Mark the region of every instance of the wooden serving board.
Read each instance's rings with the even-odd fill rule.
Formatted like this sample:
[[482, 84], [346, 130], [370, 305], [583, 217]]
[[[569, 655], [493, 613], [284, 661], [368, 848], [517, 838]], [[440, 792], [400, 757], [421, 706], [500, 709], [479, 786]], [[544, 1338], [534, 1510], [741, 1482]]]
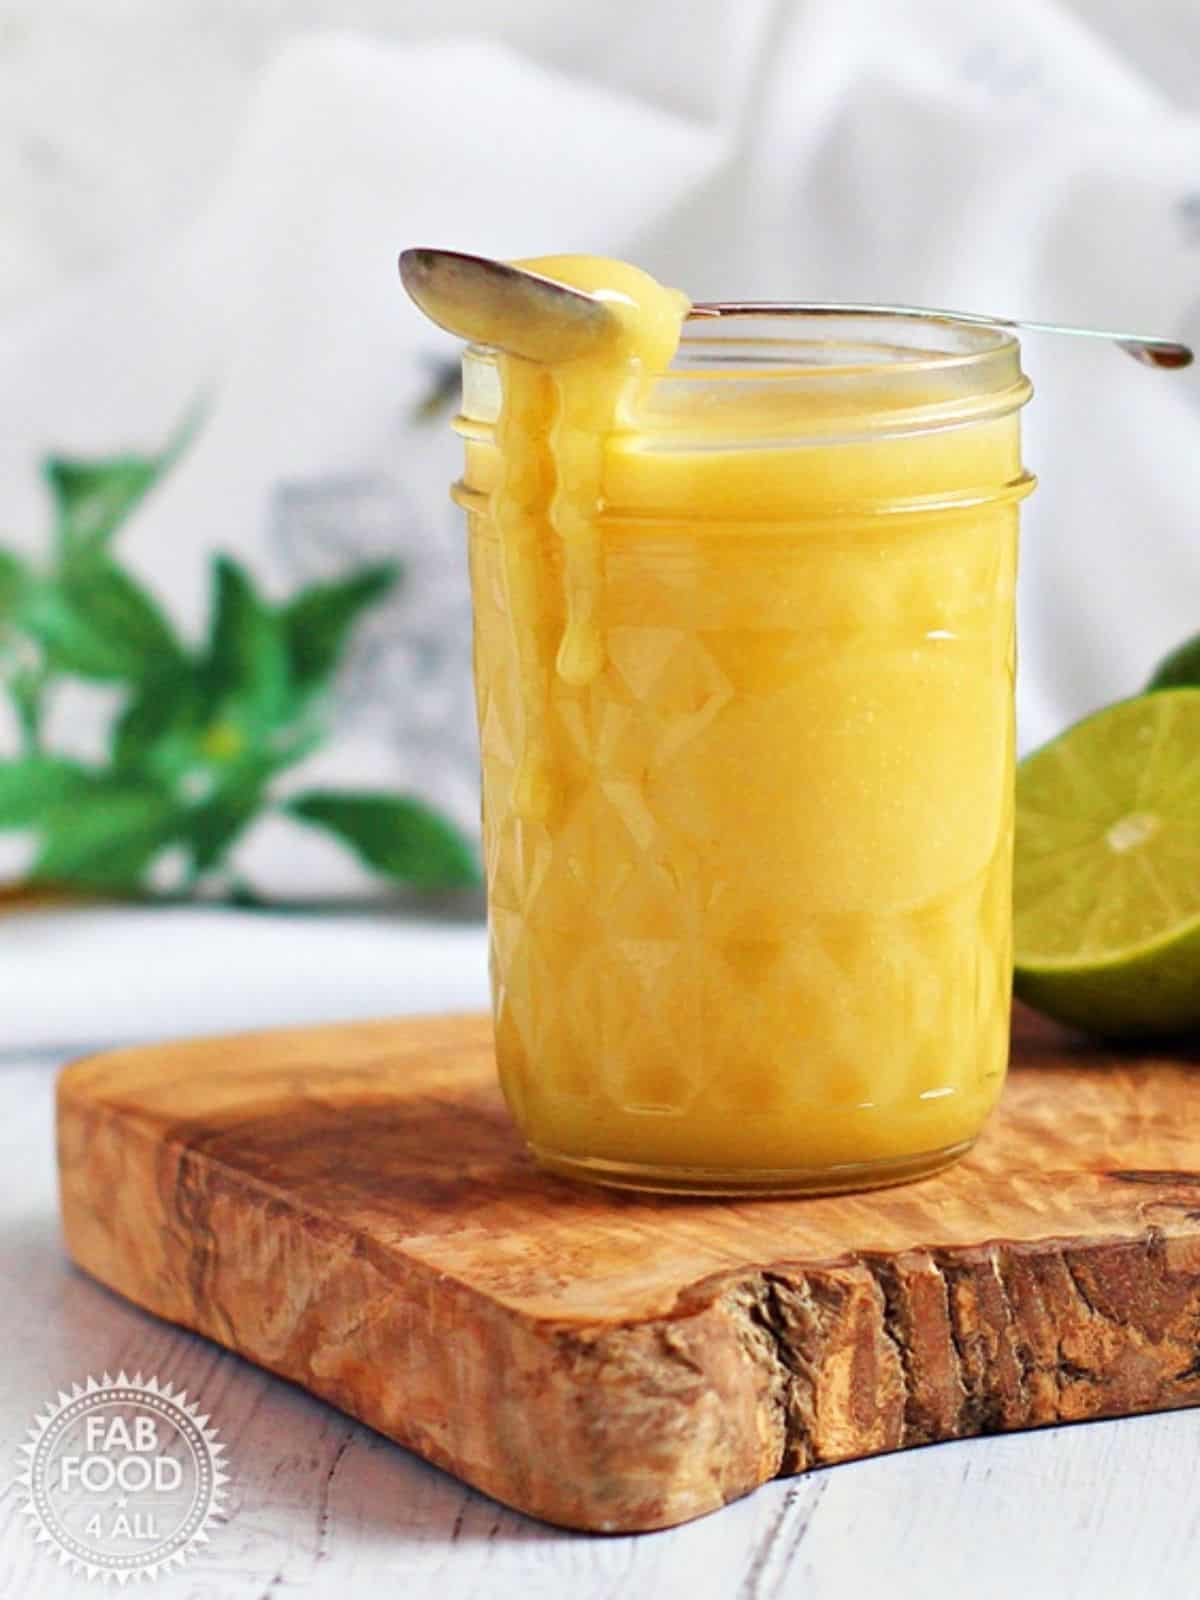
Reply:
[[846, 1198], [733, 1202], [618, 1195], [543, 1176], [525, 1155], [496, 1089], [487, 1020], [455, 1017], [289, 1031], [120, 1051], [72, 1065], [59, 1078], [58, 1124], [63, 1218], [68, 1248], [80, 1266], [139, 1305], [206, 1335], [319, 1395], [509, 1505], [564, 1526], [615, 1532], [665, 1527], [708, 1512], [775, 1475], [955, 1437], [1188, 1405], [1200, 1400], [1200, 1069], [1182, 1055], [1117, 1056], [1023, 1024], [1004, 1102], [973, 1154], [949, 1171], [915, 1185]]

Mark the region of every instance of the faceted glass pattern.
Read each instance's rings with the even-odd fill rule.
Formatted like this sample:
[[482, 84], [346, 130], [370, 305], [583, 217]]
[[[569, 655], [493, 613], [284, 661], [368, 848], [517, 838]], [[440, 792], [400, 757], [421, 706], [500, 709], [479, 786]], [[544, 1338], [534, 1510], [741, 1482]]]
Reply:
[[555, 807], [545, 822], [523, 820], [511, 804], [525, 721], [498, 540], [479, 501], [469, 520], [496, 1037], [502, 1085], [515, 1116], [543, 1161], [670, 1187], [833, 1186], [934, 1166], [972, 1140], [999, 1093], [1007, 1058], [1010, 978], [1013, 617], [1017, 508], [1011, 500], [914, 514], [798, 520], [794, 526], [606, 517], [602, 617], [606, 662], [596, 682], [572, 689], [552, 669], [563, 620], [560, 554], [550, 533], [544, 538], [540, 649]]

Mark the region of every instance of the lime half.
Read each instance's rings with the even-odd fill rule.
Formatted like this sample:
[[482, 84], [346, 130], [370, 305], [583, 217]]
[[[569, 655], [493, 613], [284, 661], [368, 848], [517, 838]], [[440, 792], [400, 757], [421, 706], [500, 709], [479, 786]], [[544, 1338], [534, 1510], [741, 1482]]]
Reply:
[[1200, 1028], [1200, 689], [1183, 688], [1124, 701], [1091, 716], [1025, 759], [1018, 768], [1015, 873], [1015, 989], [1022, 999], [1056, 1019], [1100, 1034], [1128, 1037]]

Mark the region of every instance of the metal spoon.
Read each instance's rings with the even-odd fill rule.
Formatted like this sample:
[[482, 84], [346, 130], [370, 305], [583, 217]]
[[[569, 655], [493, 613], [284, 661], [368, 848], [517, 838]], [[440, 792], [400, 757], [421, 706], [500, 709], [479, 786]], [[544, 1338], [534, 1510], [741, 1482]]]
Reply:
[[731, 302], [704, 302], [692, 304], [690, 316], [704, 318], [742, 316], [783, 316], [800, 314], [808, 316], [879, 315], [995, 327], [1037, 334], [1057, 334], [1101, 339], [1112, 342], [1142, 364], [1161, 369], [1177, 369], [1188, 366], [1194, 359], [1193, 351], [1186, 344], [1160, 337], [1048, 323], [986, 314], [897, 305], [853, 303]]
[[[571, 359], [598, 345], [608, 333], [610, 312], [598, 297], [527, 270], [481, 256], [432, 248], [413, 248], [400, 253], [399, 268], [404, 287], [418, 307], [435, 323], [460, 337], [485, 343], [492, 341], [498, 320], [506, 329], [508, 350], [533, 360]], [[1161, 369], [1186, 368], [1195, 358], [1187, 345], [1160, 337], [1054, 324], [968, 312], [884, 304], [769, 302], [703, 302], [693, 304], [689, 315], [694, 318], [773, 316], [890, 316], [1005, 328], [1023, 332], [1061, 334], [1110, 340], [1142, 364]]]
[[399, 271], [405, 289], [418, 308], [434, 323], [459, 337], [484, 344], [494, 343], [497, 324], [506, 330], [506, 350], [535, 361], [570, 359], [598, 346], [610, 332], [610, 313], [599, 298], [541, 275], [493, 259], [441, 249], [411, 248], [399, 254]]

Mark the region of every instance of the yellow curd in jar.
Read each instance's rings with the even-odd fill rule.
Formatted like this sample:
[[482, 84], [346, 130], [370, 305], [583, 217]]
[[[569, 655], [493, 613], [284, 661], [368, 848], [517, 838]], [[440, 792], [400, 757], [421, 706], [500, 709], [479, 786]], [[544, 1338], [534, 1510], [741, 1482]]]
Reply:
[[613, 336], [583, 358], [538, 363], [503, 354], [505, 330], [468, 354], [462, 417], [467, 465], [457, 495], [468, 511], [497, 1052], [503, 1092], [536, 1157], [551, 1168], [609, 1182], [699, 1192], [831, 1189], [894, 1181], [938, 1167], [970, 1145], [999, 1094], [1009, 1051], [1014, 609], [1018, 501], [1032, 484], [1021, 465], [1017, 409], [1029, 395], [1014, 341], [995, 332], [855, 319], [778, 322], [737, 342], [701, 323], [678, 351], [687, 300], [624, 264], [569, 256], [526, 265], [611, 301]]

